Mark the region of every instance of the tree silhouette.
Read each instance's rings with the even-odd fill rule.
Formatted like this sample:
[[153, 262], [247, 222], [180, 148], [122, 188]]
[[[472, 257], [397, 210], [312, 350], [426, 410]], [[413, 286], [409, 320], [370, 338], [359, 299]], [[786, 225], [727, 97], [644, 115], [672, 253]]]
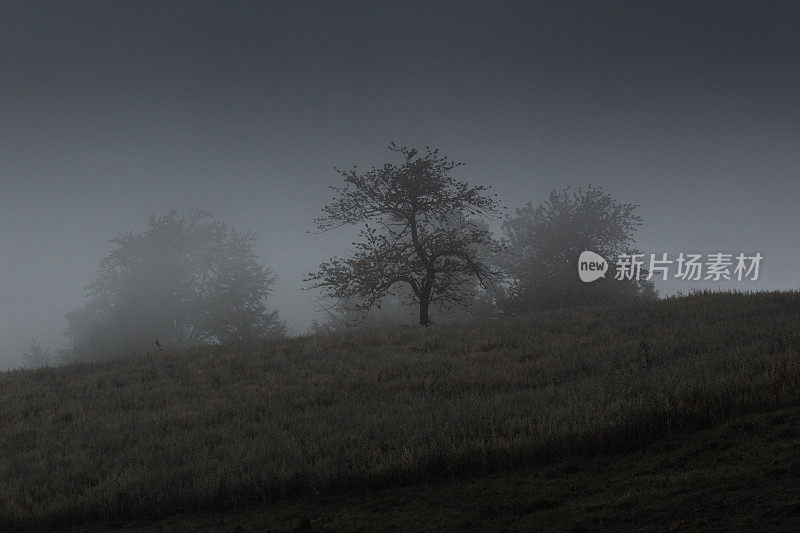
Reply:
[[196, 210], [187, 217], [172, 211], [165, 215], [150, 217], [148, 230], [140, 234], [126, 233], [112, 240], [115, 247], [101, 262], [97, 279], [86, 288], [89, 298], [86, 307], [67, 314], [69, 349], [73, 356], [91, 359], [125, 352], [146, 352], [158, 348], [181, 348], [200, 343], [233, 341], [279, 334], [283, 330], [276, 311], [267, 311], [265, 301], [276, 278], [270, 271], [259, 264], [252, 249], [253, 235], [236, 231], [204, 211]]
[[[509, 296], [504, 303], [505, 310], [524, 311], [535, 308], [629, 300], [635, 297], [655, 297], [653, 283], [644, 279], [647, 271], [643, 270], [641, 280], [614, 280], [613, 258], [622, 253], [634, 253], [635, 233], [643, 221], [636, 213], [636, 205], [618, 202], [608, 194], [596, 187], [589, 186], [585, 191], [553, 190], [546, 202], [535, 207], [529, 202], [503, 223], [508, 252], [505, 256], [504, 269], [513, 279]], [[584, 250], [594, 251], [611, 262], [609, 275], [590, 284], [581, 282], [578, 276], [577, 265], [579, 254]]]
[[451, 161], [428, 147], [422, 156], [415, 150], [393, 144], [388, 149], [403, 156], [400, 164], [385, 163], [382, 167], [359, 173], [356, 168], [346, 171], [336, 169], [345, 182], [344, 186], [332, 187], [335, 199], [323, 208], [324, 216], [314, 219], [317, 229], [324, 231], [351, 224], [363, 226], [353, 255], [345, 259], [335, 257], [321, 264], [318, 270], [306, 278], [313, 288], [320, 288], [325, 295], [365, 313], [401, 284], [409, 286], [419, 307], [419, 325], [430, 324], [429, 307], [434, 302], [460, 303], [465, 300], [466, 290], [477, 282], [486, 287], [496, 275], [485, 256], [497, 248], [484, 221], [497, 217], [499, 210], [496, 195], [489, 195], [485, 186], [471, 186], [450, 176], [451, 172], [462, 164]]

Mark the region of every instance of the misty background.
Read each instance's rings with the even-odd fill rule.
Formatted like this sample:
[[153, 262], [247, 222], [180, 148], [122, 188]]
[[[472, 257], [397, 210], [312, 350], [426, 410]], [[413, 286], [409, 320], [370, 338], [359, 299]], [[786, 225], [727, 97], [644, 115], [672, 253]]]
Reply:
[[637, 203], [645, 224], [636, 238], [642, 252], [760, 252], [764, 256], [759, 282], [655, 282], [661, 295], [700, 286], [747, 289], [792, 289], [800, 287], [800, 59], [800, 6], [796, 2], [534, 3], [289, 2], [247, 3], [0, 2], [0, 368], [16, 366], [32, 340], [55, 349], [64, 344], [65, 313], [84, 304], [83, 287], [96, 276], [98, 262], [109, 250], [108, 240], [121, 232], [145, 230], [149, 215], [203, 207], [241, 231], [254, 230], [260, 261], [279, 276], [268, 306], [278, 309], [292, 331], [303, 334], [318, 315], [313, 294], [300, 290], [303, 276], [331, 255], [346, 254], [352, 230], [308, 235], [337, 178], [332, 167], [365, 169], [391, 159], [387, 143], [438, 146], [447, 157], [467, 163], [456, 175], [473, 184], [491, 185], [511, 214], [526, 202], [542, 203], [552, 188], [598, 185], [620, 201]]

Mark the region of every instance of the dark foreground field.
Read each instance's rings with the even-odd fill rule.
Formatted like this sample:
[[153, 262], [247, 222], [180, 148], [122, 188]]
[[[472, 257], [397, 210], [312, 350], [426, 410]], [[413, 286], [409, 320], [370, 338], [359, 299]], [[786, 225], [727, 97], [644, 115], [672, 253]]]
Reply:
[[162, 521], [119, 525], [129, 531], [214, 531], [307, 531], [454, 530], [486, 529], [555, 531], [638, 530], [800, 530], [800, 408], [789, 408], [765, 414], [740, 415], [708, 429], [687, 433], [671, 432], [638, 449], [629, 452], [570, 457], [540, 465], [503, 472], [461, 475], [434, 481], [375, 491], [297, 498], [275, 504], [197, 516], [179, 515]]
[[215, 348], [43, 370], [0, 374], [0, 525], [5, 528], [61, 526], [136, 525], [151, 528], [372, 528], [388, 523], [398, 529], [446, 527], [675, 528], [796, 525], [800, 495], [794, 485], [798, 468], [800, 385], [800, 293], [771, 293], [754, 295], [704, 294], [629, 307], [544, 313], [501, 322], [300, 339], [235, 349]]

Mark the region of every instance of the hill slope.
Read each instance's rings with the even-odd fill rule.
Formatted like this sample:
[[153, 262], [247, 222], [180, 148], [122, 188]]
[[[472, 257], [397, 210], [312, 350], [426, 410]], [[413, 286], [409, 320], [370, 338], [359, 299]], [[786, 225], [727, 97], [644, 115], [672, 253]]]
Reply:
[[596, 531], [768, 530], [791, 531], [800, 530], [800, 488], [796, 482], [800, 468], [800, 408], [794, 407], [764, 413], [735, 416], [710, 428], [690, 432], [672, 431], [635, 450], [589, 456], [575, 456], [509, 471], [459, 474], [436, 480], [366, 492], [350, 491], [329, 495], [302, 496], [267, 505], [198, 515], [180, 514], [161, 521], [123, 525], [126, 531], [295, 531], [302, 529], [321, 531], [424, 531], [435, 530]]
[[306, 494], [393, 487], [458, 474], [525, 467], [553, 460], [637, 449], [668, 431], [687, 431], [717, 424], [735, 414], [767, 411], [800, 403], [800, 293], [726, 294], [713, 293], [620, 308], [582, 309], [538, 314], [500, 322], [297, 339], [250, 347], [218, 347], [44, 370], [7, 372], [0, 375], [0, 473], [0, 526], [9, 527], [149, 519], [174, 513], [227, 508]]

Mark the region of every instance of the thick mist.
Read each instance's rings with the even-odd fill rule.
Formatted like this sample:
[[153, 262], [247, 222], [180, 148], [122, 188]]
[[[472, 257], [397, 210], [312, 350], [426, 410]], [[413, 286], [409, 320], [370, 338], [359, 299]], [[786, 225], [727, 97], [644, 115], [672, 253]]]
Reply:
[[313, 292], [301, 291], [303, 277], [330, 256], [346, 254], [354, 233], [351, 229], [315, 234], [313, 222], [338, 179], [333, 168], [380, 166], [391, 158], [386, 145], [435, 146], [452, 159], [466, 163], [457, 173], [471, 184], [490, 185], [508, 210], [545, 201], [551, 189], [597, 185], [622, 202], [636, 203], [645, 224], [637, 234], [637, 246], [646, 253], [760, 252], [764, 258], [758, 282], [656, 281], [661, 295], [701, 287], [755, 290], [800, 286], [797, 203], [800, 198], [800, 9], [794, 4], [669, 3], [622, 7], [591, 3], [507, 3], [491, 10], [478, 3], [408, 4], [336, 3], [242, 3], [234, 10], [227, 4], [8, 2], [0, 8], [0, 278], [0, 368], [17, 367], [32, 340], [56, 350], [64, 344], [65, 314], [84, 305], [84, 291], [118, 233], [145, 231], [149, 216], [202, 208], [241, 231], [253, 231], [259, 261], [278, 276], [268, 303], [295, 333], [304, 333], [319, 314]]

